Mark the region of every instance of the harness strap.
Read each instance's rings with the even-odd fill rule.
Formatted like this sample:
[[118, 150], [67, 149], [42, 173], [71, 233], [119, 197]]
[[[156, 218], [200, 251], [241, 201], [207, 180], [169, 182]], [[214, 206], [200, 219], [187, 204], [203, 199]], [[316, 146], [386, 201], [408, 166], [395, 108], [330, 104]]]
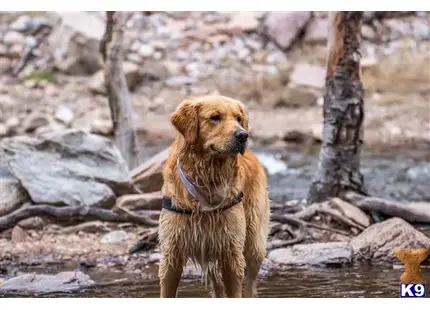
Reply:
[[[179, 207], [174, 203], [173, 203], [171, 198], [166, 196], [165, 195], [162, 199], [162, 206], [163, 208], [177, 213], [186, 214], [190, 214], [194, 212], [194, 211], [187, 209], [183, 209]], [[243, 196], [243, 192], [241, 190], [229, 203], [220, 208], [215, 210], [225, 210], [232, 207], [242, 201]], [[211, 211], [207, 211], [205, 212], [209, 212]]]

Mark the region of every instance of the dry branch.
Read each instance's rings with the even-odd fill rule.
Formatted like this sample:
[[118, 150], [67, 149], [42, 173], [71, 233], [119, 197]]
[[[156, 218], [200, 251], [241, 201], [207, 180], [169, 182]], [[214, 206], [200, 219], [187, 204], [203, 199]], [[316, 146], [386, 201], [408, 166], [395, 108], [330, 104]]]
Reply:
[[375, 212], [383, 214], [387, 216], [394, 217], [398, 217], [412, 223], [430, 223], [430, 203], [426, 205], [425, 203], [421, 205], [405, 205], [391, 201], [385, 200], [380, 198], [363, 196], [354, 192], [347, 192], [344, 196], [345, 200], [361, 209], [366, 212]]
[[20, 221], [31, 217], [40, 216], [52, 217], [56, 220], [68, 220], [72, 218], [75, 218], [86, 221], [93, 220], [97, 220], [109, 222], [127, 222], [144, 225], [151, 227], [158, 226], [158, 221], [153, 220], [145, 216], [129, 213], [117, 213], [111, 210], [94, 207], [78, 206], [70, 206], [60, 207], [45, 205], [32, 205], [30, 206], [25, 206], [8, 215], [0, 217], [0, 232], [13, 227]]
[[123, 68], [123, 53], [124, 29], [126, 21], [126, 14], [122, 12], [106, 12], [107, 21], [104, 35], [100, 43], [100, 50], [105, 61], [104, 74], [105, 85], [108, 98], [116, 141], [117, 145], [128, 165], [131, 170], [139, 165], [139, 151], [137, 141], [136, 132], [133, 123], [132, 107], [131, 100]]

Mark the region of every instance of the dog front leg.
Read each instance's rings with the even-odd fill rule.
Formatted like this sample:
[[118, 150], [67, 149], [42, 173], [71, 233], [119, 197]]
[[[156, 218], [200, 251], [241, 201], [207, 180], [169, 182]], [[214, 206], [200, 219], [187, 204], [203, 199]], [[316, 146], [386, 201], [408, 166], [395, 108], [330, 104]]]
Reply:
[[227, 298], [242, 298], [242, 286], [244, 274], [245, 261], [242, 253], [238, 253], [233, 255], [229, 259], [224, 261], [224, 263], [221, 268], [224, 286], [226, 291]]
[[160, 298], [177, 298], [177, 292], [179, 284], [182, 274], [184, 266], [184, 262], [181, 258], [165, 256], [161, 258], [159, 267], [160, 289]]

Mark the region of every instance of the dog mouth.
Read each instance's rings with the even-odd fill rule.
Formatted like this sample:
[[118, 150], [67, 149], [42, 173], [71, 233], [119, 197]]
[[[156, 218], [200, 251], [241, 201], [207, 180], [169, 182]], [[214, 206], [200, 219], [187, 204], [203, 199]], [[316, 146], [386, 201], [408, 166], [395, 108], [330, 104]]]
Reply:
[[210, 150], [219, 154], [226, 154], [235, 155], [239, 154], [239, 153], [243, 155], [246, 149], [247, 144], [246, 143], [240, 144], [235, 143], [227, 148], [225, 151], [222, 151], [218, 149], [213, 145], [210, 145]]

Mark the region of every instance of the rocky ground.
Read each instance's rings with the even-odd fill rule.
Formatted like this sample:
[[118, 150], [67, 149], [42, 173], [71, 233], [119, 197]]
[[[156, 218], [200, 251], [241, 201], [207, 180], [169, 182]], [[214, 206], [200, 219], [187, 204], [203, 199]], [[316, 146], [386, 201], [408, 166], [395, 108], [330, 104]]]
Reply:
[[[283, 146], [291, 133], [296, 131], [317, 137], [321, 137], [322, 123], [321, 107], [324, 82], [327, 32], [328, 22], [325, 13], [294, 12], [226, 13], [218, 12], [154, 12], [149, 15], [135, 11], [130, 16], [126, 31], [124, 68], [132, 95], [136, 126], [142, 141], [171, 141], [174, 132], [168, 121], [168, 115], [184, 97], [193, 94], [219, 93], [241, 99], [247, 104], [250, 110], [253, 139], [258, 142]], [[104, 31], [104, 13], [66, 13], [52, 12], [48, 14], [38, 13], [4, 13], [0, 23], [0, 137], [62, 130], [72, 127], [108, 135], [111, 130], [110, 114], [104, 91], [101, 56], [98, 51], [98, 42]], [[428, 145], [429, 73], [429, 14], [424, 12], [413, 12], [407, 16], [380, 19], [370, 16], [363, 27], [363, 81], [366, 91], [365, 141], [367, 145]], [[27, 49], [35, 44], [43, 30], [48, 33], [20, 73], [20, 59]]]
[[[98, 42], [105, 30], [103, 13], [21, 12], [17, 13], [1, 13], [0, 24], [0, 243], [0, 281], [21, 274], [20, 268], [31, 266], [67, 265], [70, 270], [94, 268], [122, 270], [147, 275], [145, 270], [159, 261], [158, 249], [150, 244], [150, 250], [130, 255], [130, 248], [153, 233], [159, 210], [160, 168], [167, 153], [162, 152], [129, 173], [115, 147], [101, 136], [111, 135], [110, 113], [104, 91], [101, 56], [98, 51]], [[168, 122], [168, 116], [180, 101], [190, 94], [218, 93], [241, 99], [249, 107], [253, 143], [267, 147], [283, 148], [292, 144], [308, 145], [319, 141], [322, 129], [322, 99], [324, 83], [327, 31], [326, 13], [292, 12], [235, 13], [231, 12], [133, 12], [127, 24], [124, 68], [132, 99], [136, 127], [141, 143], [169, 143], [175, 133]], [[367, 13], [363, 29], [363, 81], [366, 92], [365, 144], [369, 148], [407, 147], [429, 149], [430, 46], [429, 13], [410, 12], [402, 16], [380, 16]], [[430, 247], [429, 231], [414, 224], [414, 216], [430, 216], [427, 203], [413, 205], [408, 222], [393, 214], [379, 224], [362, 204], [336, 201], [319, 207], [311, 216], [297, 218], [308, 223], [304, 237], [281, 217], [273, 222], [270, 239], [272, 248], [264, 265], [262, 273], [273, 272], [297, 264], [330, 266], [359, 263], [398, 263], [392, 252], [395, 247], [411, 246]], [[280, 215], [291, 212], [290, 208], [305, 211], [300, 204], [289, 202], [277, 209]], [[294, 246], [275, 248], [283, 241], [300, 237], [304, 238]], [[10, 217], [17, 212], [42, 212], [45, 216]], [[196, 269], [189, 265], [185, 274], [196, 275]], [[31, 48], [32, 56], [23, 66], [24, 57]], [[60, 281], [67, 282], [72, 275], [60, 275]], [[105, 221], [106, 216], [116, 221]], [[63, 206], [79, 206], [74, 209]]]

